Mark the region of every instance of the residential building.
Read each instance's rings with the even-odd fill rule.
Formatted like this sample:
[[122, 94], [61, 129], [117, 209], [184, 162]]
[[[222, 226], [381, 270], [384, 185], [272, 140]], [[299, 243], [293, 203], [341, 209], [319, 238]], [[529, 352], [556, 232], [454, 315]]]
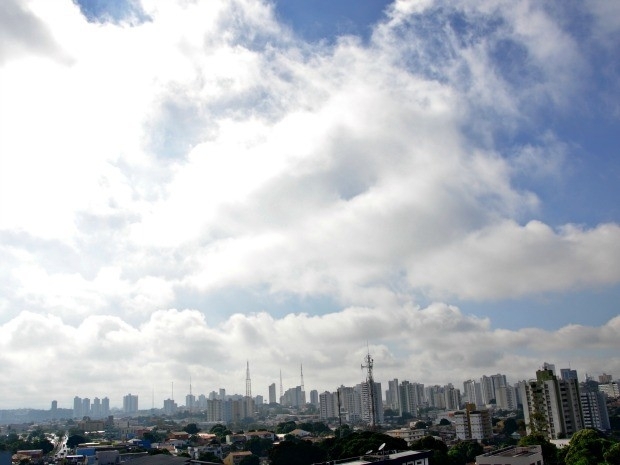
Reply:
[[320, 406], [319, 405], [319, 395], [317, 390], [311, 390], [310, 393], [310, 404], [311, 404], [316, 407]]
[[581, 406], [578, 381], [574, 379], [564, 380], [555, 376], [551, 369], [536, 371], [536, 379], [520, 383], [524, 410], [524, 417], [528, 434], [537, 431], [542, 431], [551, 439], [558, 439], [569, 436], [583, 428], [583, 417]]
[[405, 380], [399, 385], [399, 414], [402, 416], [405, 412], [415, 417], [419, 414], [419, 408], [424, 407], [424, 385], [419, 383], [411, 383]]
[[485, 405], [482, 399], [482, 390], [481, 383], [471, 379], [463, 382], [463, 399], [466, 403], [470, 403], [474, 404], [479, 407], [481, 407]]
[[319, 395], [319, 404], [320, 418], [323, 420], [327, 420], [335, 418], [338, 418], [338, 407], [337, 394], [326, 391]]
[[456, 410], [460, 408], [461, 404], [461, 397], [460, 390], [456, 388], [451, 384], [444, 386], [444, 390], [445, 408], [448, 410]]
[[454, 412], [453, 421], [456, 432], [456, 437], [461, 440], [475, 440], [480, 441], [484, 439], [490, 439], [493, 433], [491, 415], [489, 411], [485, 409], [476, 410], [475, 404], [467, 404], [465, 410]]
[[138, 411], [138, 396], [136, 395], [129, 394], [123, 397], [123, 411], [130, 414], [139, 412]]
[[285, 391], [281, 399], [281, 403], [283, 406], [297, 408], [304, 406], [306, 404], [305, 393], [300, 386], [296, 386], [298, 387], [288, 389]]
[[607, 384], [612, 382], [613, 380], [613, 379], [612, 375], [604, 373], [601, 375], [599, 375], [599, 383], [602, 384]]
[[269, 404], [275, 404], [277, 403], [276, 390], [276, 385], [277, 384], [273, 383], [269, 385]]
[[421, 439], [427, 435], [427, 430], [423, 429], [400, 428], [386, 431], [385, 434], [395, 438], [402, 439], [406, 442], [408, 447], [410, 447], [412, 443]]
[[164, 402], [163, 409], [165, 414], [168, 415], [173, 415], [177, 410], [177, 406], [176, 402], [172, 399], [165, 399]]
[[512, 411], [517, 410], [518, 401], [517, 396], [517, 391], [514, 386], [506, 385], [496, 388], [495, 392], [496, 396], [496, 404], [498, 408], [505, 410], [510, 410]]
[[620, 388], [617, 382], [608, 382], [610, 383], [603, 384], [599, 384], [598, 389], [606, 395], [606, 397], [611, 398], [619, 398], [620, 396]]
[[365, 381], [356, 386], [361, 402], [361, 420], [370, 425], [375, 424], [377, 425], [383, 423], [384, 419], [382, 398], [381, 383]]
[[386, 408], [390, 409], [397, 412], [400, 412], [400, 404], [399, 397], [400, 399], [399, 388], [399, 384], [398, 379], [393, 379], [395, 380], [388, 381], [388, 388], [386, 391]]
[[583, 415], [583, 420], [584, 428], [590, 428], [607, 431], [611, 429], [606, 401], [606, 395], [598, 390], [598, 384], [594, 381], [587, 381], [580, 385], [580, 396], [581, 408]]

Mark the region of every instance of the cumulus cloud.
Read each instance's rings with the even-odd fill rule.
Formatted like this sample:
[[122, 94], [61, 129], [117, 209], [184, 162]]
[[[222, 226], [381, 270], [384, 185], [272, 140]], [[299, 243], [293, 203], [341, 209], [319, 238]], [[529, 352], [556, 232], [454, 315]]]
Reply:
[[[428, 307], [352, 308], [320, 316], [301, 314], [275, 318], [266, 313], [234, 315], [220, 325], [210, 326], [201, 310], [167, 310], [154, 312], [145, 323], [136, 326], [114, 316], [89, 316], [78, 325], [67, 324], [59, 317], [25, 312], [0, 326], [0, 364], [7, 379], [19, 379], [25, 365], [29, 367], [28, 388], [43, 408], [54, 397], [62, 407], [70, 408], [73, 395], [109, 397], [113, 405], [122, 405], [122, 396], [130, 392], [139, 395], [142, 403], [155, 401], [157, 407], [170, 395], [170, 383], [174, 383], [179, 399], [185, 395], [191, 377], [195, 395], [225, 388], [230, 393], [245, 393], [245, 361], [250, 363], [253, 393], [266, 396], [269, 383], [278, 383], [281, 369], [285, 388], [299, 386], [302, 363], [306, 390], [332, 390], [341, 384], [352, 385], [361, 382], [366, 375], [360, 368], [367, 350], [374, 356], [376, 380], [383, 383], [395, 377], [428, 384], [460, 383], [468, 378], [505, 371], [512, 382], [532, 377], [544, 360], [564, 361], [577, 342], [581, 348], [579, 354], [570, 360], [571, 366], [581, 372], [592, 370], [618, 371], [620, 366], [613, 360], [601, 361], [595, 354], [601, 350], [613, 350], [620, 333], [618, 317], [599, 327], [572, 325], [553, 331], [525, 329], [515, 331], [491, 329], [488, 321], [464, 314], [457, 308], [438, 303]], [[7, 402], [14, 405], [22, 398], [14, 383], [5, 383], [0, 391]], [[67, 382], [79, 379], [73, 391], [67, 393]], [[51, 375], [48, 367], [56, 367], [61, 376]], [[364, 338], [372, 341], [367, 348]]]
[[[67, 0], [51, 7], [48, 1], [34, 0], [23, 6], [11, 1], [1, 8], [0, 26], [13, 17], [26, 26], [1, 32], [9, 38], [0, 52], [2, 107], [0, 114], [0, 298], [3, 328], [13, 343], [35, 326], [63, 335], [63, 349], [53, 337], [45, 351], [59, 356], [80, 355], [72, 367], [100, 380], [99, 363], [114, 359], [118, 376], [141, 356], [145, 365], [132, 369], [144, 380], [160, 377], [181, 380], [191, 369], [217, 384], [243, 382], [246, 353], [293, 364], [302, 358], [321, 375], [324, 389], [338, 383], [342, 353], [346, 364], [357, 368], [367, 339], [378, 357], [395, 372], [409, 364], [425, 379], [433, 379], [433, 366], [444, 362], [457, 378], [467, 368], [514, 366], [524, 375], [539, 354], [528, 338], [554, 339], [563, 331], [576, 332], [592, 350], [608, 348], [607, 335], [616, 333], [614, 319], [602, 328], [566, 327], [554, 334], [535, 329], [501, 332], [486, 319], [465, 315], [445, 300], [492, 301], [619, 285], [620, 233], [617, 223], [553, 225], [542, 216], [545, 199], [536, 187], [564, 182], [575, 146], [544, 123], [549, 114], [566, 115], [587, 87], [592, 64], [589, 52], [618, 33], [597, 2], [589, 16], [605, 26], [579, 41], [558, 15], [540, 3], [395, 1], [366, 43], [351, 35], [308, 45], [277, 20], [272, 3], [256, 0], [193, 2], [147, 0], [104, 18]], [[200, 306], [215, 294], [243, 288], [275, 303], [281, 298], [328, 298], [343, 311], [330, 313], [320, 308], [308, 314], [272, 315], [268, 303], [262, 312], [232, 315], [228, 307]], [[458, 339], [488, 340], [487, 348], [459, 352]], [[175, 311], [189, 294], [194, 310]], [[7, 368], [25, 359], [4, 357]], [[586, 350], [580, 362], [597, 364]], [[422, 309], [416, 302], [439, 301]]]

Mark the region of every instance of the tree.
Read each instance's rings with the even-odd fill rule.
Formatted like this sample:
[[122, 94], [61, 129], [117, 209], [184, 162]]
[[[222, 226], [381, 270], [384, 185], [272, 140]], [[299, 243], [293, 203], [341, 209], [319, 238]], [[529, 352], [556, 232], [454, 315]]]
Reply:
[[260, 465], [260, 459], [258, 456], [254, 455], [250, 455], [245, 457], [239, 462], [239, 465]]
[[597, 465], [605, 462], [604, 456], [614, 443], [606, 439], [597, 431], [593, 429], [582, 429], [573, 435], [566, 449], [564, 458], [566, 465]]
[[327, 455], [325, 451], [317, 446], [313, 445], [310, 441], [296, 440], [284, 441], [280, 443], [270, 451], [269, 455], [272, 465], [310, 465], [314, 463], [326, 461]]
[[244, 446], [244, 450], [250, 451], [255, 455], [259, 457], [267, 456], [269, 450], [273, 447], [273, 442], [269, 439], [255, 437], [245, 442]]
[[448, 448], [444, 442], [432, 436], [426, 436], [412, 443], [410, 447], [411, 450], [431, 450], [432, 454], [429, 459], [429, 465], [449, 465], [451, 461], [447, 454]]
[[521, 446], [540, 445], [542, 450], [543, 460], [546, 465], [553, 465], [558, 463], [558, 456], [557, 447], [549, 441], [544, 433], [532, 433], [532, 434], [522, 437], [519, 441], [518, 445]]
[[196, 424], [197, 423], [188, 423], [183, 429], [183, 431], [187, 432], [188, 434], [193, 435], [197, 434], [200, 430]]
[[66, 444], [68, 448], [73, 448], [82, 443], [84, 443], [88, 441], [86, 437], [78, 434], [74, 434], [70, 436], [69, 436]]
[[484, 450], [482, 445], [476, 441], [460, 441], [449, 449], [447, 455], [455, 465], [465, 465], [466, 463], [475, 462], [476, 456], [481, 455]]
[[199, 462], [200, 461], [209, 462], [219, 463], [223, 463], [221, 459], [218, 456], [211, 452], [201, 452], [198, 457]]
[[385, 450], [407, 450], [407, 445], [404, 440], [379, 433], [367, 431], [352, 433], [344, 438], [338, 439], [334, 442], [332, 448], [328, 451], [331, 459], [335, 460], [340, 459], [363, 455], [369, 450], [377, 450], [383, 443]]
[[285, 434], [289, 433], [294, 430], [297, 429], [297, 425], [295, 421], [288, 421], [286, 422], [282, 422], [277, 425], [276, 429], [276, 433], [279, 434]]
[[440, 426], [444, 426], [452, 424], [451, 423], [451, 422], [445, 418], [442, 418], [439, 423]]
[[503, 423], [503, 432], [506, 436], [510, 436], [511, 435], [518, 430], [518, 425], [516, 419], [512, 418], [507, 418]]
[[604, 454], [604, 458], [607, 463], [611, 465], [616, 465], [620, 464], [620, 443], [616, 443], [611, 445]]

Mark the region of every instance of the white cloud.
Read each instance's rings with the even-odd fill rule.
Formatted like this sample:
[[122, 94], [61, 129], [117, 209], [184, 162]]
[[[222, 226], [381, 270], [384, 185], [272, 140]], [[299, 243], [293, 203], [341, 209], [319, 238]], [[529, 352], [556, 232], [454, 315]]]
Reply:
[[[139, 395], [141, 404], [159, 407], [170, 394], [169, 383], [175, 383], [175, 395], [182, 403], [191, 377], [195, 395], [225, 387], [228, 393], [245, 393], [245, 361], [250, 363], [253, 393], [267, 396], [267, 385], [278, 382], [281, 369], [285, 388], [299, 386], [302, 363], [306, 389], [332, 390], [341, 384], [352, 385], [363, 381], [365, 373], [359, 368], [368, 349], [374, 358], [377, 381], [384, 383], [395, 377], [429, 384], [453, 382], [458, 388], [465, 379], [500, 372], [507, 374], [511, 382], [531, 377], [544, 360], [556, 360], [561, 365], [577, 342], [581, 348], [579, 356], [570, 359], [571, 366], [580, 372], [617, 371], [620, 367], [612, 355], [601, 355], [614, 350], [620, 329], [617, 317], [601, 327], [567, 326], [553, 332], [531, 329], [515, 331], [491, 329], [487, 321], [463, 314], [456, 308], [434, 303], [430, 307], [354, 308], [321, 316], [293, 314], [277, 319], [265, 313], [247, 315], [235, 314], [219, 326], [209, 326], [202, 312], [194, 310], [170, 310], [154, 312], [144, 324], [133, 326], [115, 316], [90, 316], [77, 326], [68, 325], [56, 316], [26, 312], [0, 326], [1, 348], [0, 365], [8, 379], [19, 379], [25, 365], [29, 366], [28, 387], [30, 397], [45, 408], [54, 397], [62, 407], [70, 408], [72, 396], [95, 397], [109, 396], [113, 405], [122, 405], [122, 396], [130, 392]], [[7, 404], [17, 406], [22, 394], [15, 383], [5, 383], [0, 391]], [[67, 381], [72, 379], [73, 391], [67, 392]]]
[[[395, 377], [408, 366], [437, 383], [433, 367], [443, 362], [453, 382], [468, 371], [512, 365], [524, 376], [540, 354], [528, 339], [542, 337], [562, 347], [561, 334], [575, 334], [594, 350], [604, 350], [617, 330], [615, 320], [602, 328], [566, 327], [555, 333], [493, 330], [488, 320], [462, 315], [457, 308], [439, 302], [421, 310], [411, 303], [414, 295], [437, 299], [496, 300], [619, 284], [620, 230], [615, 222], [595, 226], [551, 225], [540, 217], [542, 197], [516, 186], [515, 177], [535, 179], [537, 184], [562, 182], [572, 144], [541, 125], [540, 110], [564, 112], [584, 86], [588, 58], [580, 44], [543, 6], [533, 3], [478, 2], [473, 3], [396, 2], [367, 45], [354, 37], [342, 37], [332, 46], [302, 43], [276, 21], [271, 4], [251, 0], [199, 2], [144, 1], [143, 9], [149, 20], [139, 24], [87, 23], [74, 3], [37, 0], [22, 6], [7, 4], [34, 33], [28, 37], [11, 28], [7, 47], [0, 49], [0, 197], [1, 321], [12, 345], [37, 325], [64, 337], [62, 349], [50, 338], [44, 358], [77, 356], [65, 377], [84, 369], [94, 381], [102, 377], [92, 360], [116, 361], [113, 376], [131, 367], [137, 376], [118, 388], [149, 390], [134, 380], [187, 379], [193, 369], [218, 386], [243, 384], [245, 357], [286, 361], [292, 368], [303, 358], [310, 371], [323, 372], [323, 388], [355, 379], [366, 339]], [[281, 296], [328, 297], [346, 310], [321, 316], [292, 314], [278, 318], [265, 313], [232, 315], [218, 307], [176, 312], [185, 293], [206, 301], [219, 290], [252, 289], [276, 300]], [[495, 350], [462, 349], [458, 342], [469, 336]], [[254, 362], [265, 386], [276, 369]], [[600, 363], [586, 352], [575, 357], [587, 369]], [[509, 147], [495, 142], [504, 134], [522, 136]], [[10, 367], [25, 360], [19, 351], [1, 362]], [[451, 23], [455, 15], [467, 19], [462, 31]], [[340, 382], [341, 363], [355, 368]], [[501, 60], [501, 53], [514, 53], [514, 61]], [[218, 361], [205, 366], [205, 356]], [[208, 326], [211, 317], [222, 326]]]

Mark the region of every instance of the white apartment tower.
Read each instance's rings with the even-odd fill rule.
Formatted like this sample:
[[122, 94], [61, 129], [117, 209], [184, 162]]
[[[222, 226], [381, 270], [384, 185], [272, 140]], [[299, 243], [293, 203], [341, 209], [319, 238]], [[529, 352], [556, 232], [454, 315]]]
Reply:
[[578, 383], [576, 379], [563, 380], [555, 376], [551, 368], [536, 371], [536, 379], [519, 383], [524, 409], [524, 417], [528, 434], [537, 431], [543, 432], [551, 439], [558, 439], [570, 436], [583, 428], [583, 416], [581, 407]]
[[134, 413], [138, 412], [138, 396], [136, 395], [129, 394], [123, 397], [123, 411], [126, 413]]

